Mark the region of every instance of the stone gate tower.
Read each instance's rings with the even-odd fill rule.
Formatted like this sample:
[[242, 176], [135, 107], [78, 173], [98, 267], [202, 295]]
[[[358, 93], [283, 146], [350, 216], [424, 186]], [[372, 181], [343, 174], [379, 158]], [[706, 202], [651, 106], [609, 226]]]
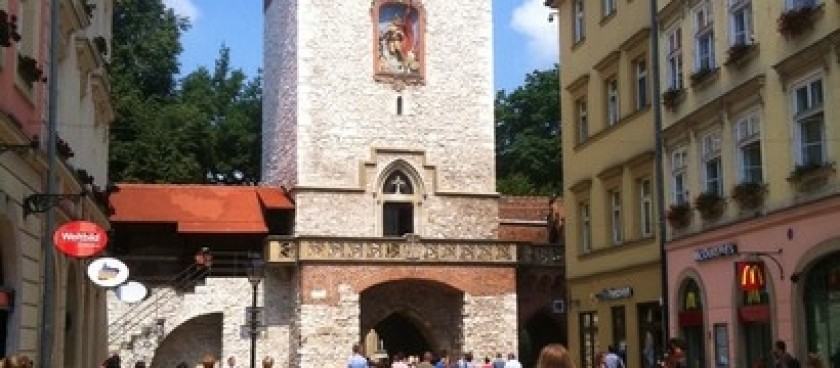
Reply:
[[373, 0], [355, 1], [265, 0], [265, 62], [262, 181], [289, 189], [295, 200], [294, 236], [270, 238], [267, 244], [267, 260], [278, 269], [294, 295], [296, 313], [290, 323], [290, 364], [305, 367], [324, 367], [344, 363], [354, 342], [364, 344], [367, 356], [446, 350], [454, 355], [471, 350], [479, 356], [516, 350], [515, 245], [495, 241], [498, 223], [497, 195], [495, 185], [491, 1]]

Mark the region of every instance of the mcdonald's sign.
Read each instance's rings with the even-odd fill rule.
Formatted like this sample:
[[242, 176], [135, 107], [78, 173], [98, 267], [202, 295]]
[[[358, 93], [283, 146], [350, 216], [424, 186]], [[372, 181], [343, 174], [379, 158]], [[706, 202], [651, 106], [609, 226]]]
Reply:
[[736, 273], [737, 281], [743, 291], [756, 291], [763, 290], [766, 282], [766, 276], [764, 270], [764, 266], [762, 262], [736, 262]]

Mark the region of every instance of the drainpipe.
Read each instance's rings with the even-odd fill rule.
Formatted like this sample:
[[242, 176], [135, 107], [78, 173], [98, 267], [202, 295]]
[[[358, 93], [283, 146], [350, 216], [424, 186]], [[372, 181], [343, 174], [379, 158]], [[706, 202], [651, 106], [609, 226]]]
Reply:
[[[60, 0], [53, 0], [48, 2], [50, 9], [50, 38], [48, 56], [49, 60], [47, 104], [48, 112], [46, 149], [47, 153], [46, 194], [57, 194], [57, 185], [55, 177], [56, 165], [57, 117], [58, 72], [59, 30]], [[43, 282], [42, 318], [40, 338], [39, 366], [47, 368], [52, 367], [52, 355], [54, 336], [54, 313], [56, 309], [54, 297], [55, 285], [55, 263], [52, 239], [53, 228], [55, 227], [55, 215], [53, 210], [48, 210], [45, 214], [42, 238], [41, 237], [42, 255], [44, 270]]]
[[665, 248], [666, 240], [664, 183], [662, 122], [660, 81], [659, 46], [659, 30], [657, 16], [658, 9], [657, 0], [650, 0], [650, 19], [652, 83], [652, 109], [654, 113], [655, 163], [655, 177], [657, 213], [657, 225], [658, 233], [657, 237], [660, 254], [661, 293], [662, 331], [663, 344], [667, 345], [669, 338], [669, 326], [670, 318], [668, 305], [669, 301], [668, 292], [668, 269]]

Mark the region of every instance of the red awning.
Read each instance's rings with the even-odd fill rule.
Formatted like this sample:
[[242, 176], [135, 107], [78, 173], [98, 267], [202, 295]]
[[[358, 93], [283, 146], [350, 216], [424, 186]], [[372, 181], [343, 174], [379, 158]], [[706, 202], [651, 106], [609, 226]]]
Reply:
[[268, 233], [264, 215], [264, 209], [294, 209], [293, 205], [283, 189], [277, 188], [245, 186], [197, 185], [119, 184], [119, 190], [111, 195], [110, 199], [114, 212], [110, 219], [113, 223], [176, 223], [178, 232], [185, 233]]

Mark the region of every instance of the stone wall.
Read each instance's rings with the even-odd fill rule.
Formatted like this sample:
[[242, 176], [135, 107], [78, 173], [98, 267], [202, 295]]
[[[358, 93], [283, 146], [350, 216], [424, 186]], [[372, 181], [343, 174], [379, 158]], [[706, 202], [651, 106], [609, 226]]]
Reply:
[[[186, 361], [190, 363], [207, 353], [226, 358], [233, 355], [240, 362], [246, 362], [250, 356], [250, 336], [241, 328], [246, 322], [245, 308], [251, 305], [253, 289], [246, 278], [206, 278], [206, 284], [197, 286], [193, 292], [177, 293], [168, 288], [151, 289], [151, 295], [164, 294], [169, 296], [162, 298], [150, 297], [137, 308], [128, 307], [117, 299], [112, 292], [108, 292], [109, 321], [113, 321], [130, 312], [129, 320], [139, 320], [131, 329], [125, 330], [118, 340], [109, 341], [111, 349], [120, 352], [124, 363], [129, 364], [142, 360], [163, 367], [163, 363]], [[292, 285], [288, 280], [284, 280], [272, 269], [268, 269], [266, 277], [259, 286], [258, 305], [266, 307], [264, 320], [268, 329], [258, 337], [257, 357], [273, 356], [276, 366], [289, 366], [290, 330], [295, 309]], [[220, 351], [213, 350], [205, 339], [176, 339], [169, 336], [187, 336], [198, 326], [211, 326], [202, 322], [214, 314], [222, 315], [221, 323], [214, 332], [216, 336], [220, 336]], [[158, 317], [165, 320], [163, 334], [156, 333], [153, 328]], [[130, 341], [132, 335], [136, 335], [132, 349], [119, 348], [120, 343]], [[179, 349], [157, 350], [164, 342], [177, 344]], [[143, 326], [152, 328], [152, 333], [142, 334]]]

